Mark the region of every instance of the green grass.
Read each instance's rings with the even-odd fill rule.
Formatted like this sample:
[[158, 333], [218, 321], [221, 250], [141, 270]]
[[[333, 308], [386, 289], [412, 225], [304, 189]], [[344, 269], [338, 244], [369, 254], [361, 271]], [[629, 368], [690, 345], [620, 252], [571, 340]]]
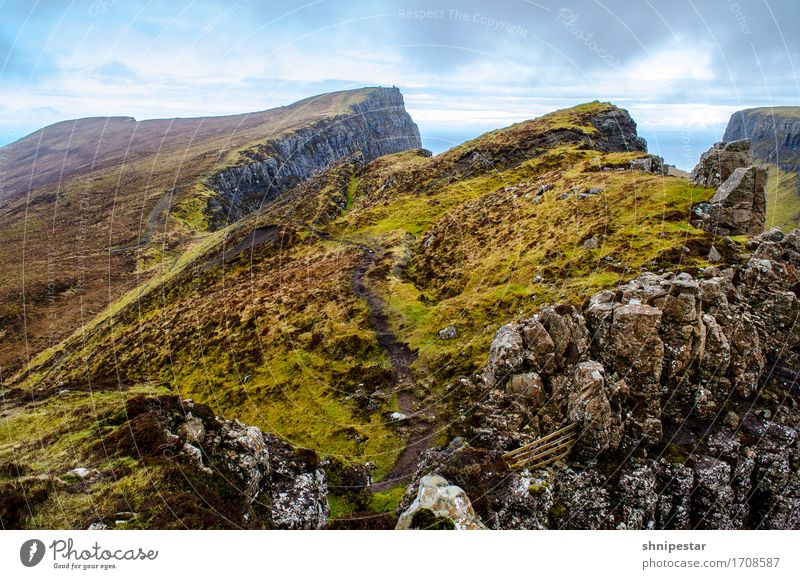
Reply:
[[[416, 235], [415, 253], [408, 270], [410, 279], [396, 276], [391, 268], [381, 287], [397, 334], [420, 354], [416, 367], [422, 373], [448, 365], [453, 372], [477, 368], [483, 361], [495, 329], [503, 323], [558, 302], [579, 303], [593, 293], [635, 276], [641, 266], [658, 261], [692, 239], [704, 239], [707, 235], [685, 223], [692, 204], [708, 199], [714, 191], [689, 185], [687, 180], [628, 172], [596, 173], [597, 165], [624, 164], [637, 154], [600, 154], [566, 149], [524, 163], [510, 170], [448, 185], [435, 197], [437, 204], [426, 203], [424, 199], [397, 197], [394, 205], [365, 209], [362, 215], [352, 215], [353, 222], [374, 222], [350, 234], [360, 239], [380, 238], [381, 244], [390, 246], [390, 262], [396, 263], [407, 249], [407, 243], [390, 231], [397, 229]], [[559, 200], [558, 195], [564, 190], [581, 190], [600, 185], [606, 190], [595, 198]], [[454, 322], [461, 336], [455, 341], [439, 341], [437, 331]], [[542, 165], [550, 167], [554, 157], [562, 159], [568, 169], [554, 175], [537, 171]], [[543, 181], [554, 186], [540, 204], [531, 203], [532, 194]], [[430, 237], [454, 240], [437, 249], [426, 250], [424, 244]], [[599, 248], [584, 250], [583, 241], [593, 235], [601, 239]], [[513, 193], [504, 188], [518, 186]]]
[[209, 215], [207, 210], [209, 199], [215, 195], [213, 191], [203, 183], [196, 183], [186, 192], [181, 195], [181, 199], [171, 212], [170, 217], [188, 229], [195, 231], [204, 232], [209, 230], [210, 226]]
[[746, 110], [747, 113], [751, 111], [760, 113], [769, 116], [774, 116], [784, 118], [796, 119], [800, 118], [800, 107], [794, 106], [778, 106], [774, 107], [760, 107]]
[[778, 227], [787, 230], [800, 226], [800, 190], [798, 190], [798, 174], [794, 172], [788, 172], [770, 164], [768, 174], [767, 195], [766, 228]]
[[370, 506], [370, 510], [377, 513], [394, 513], [405, 495], [406, 487], [402, 484], [393, 487], [384, 491], [374, 493]]
[[354, 176], [351, 176], [348, 182], [347, 192], [345, 205], [344, 212], [348, 212], [353, 206], [358, 188], [358, 178]]

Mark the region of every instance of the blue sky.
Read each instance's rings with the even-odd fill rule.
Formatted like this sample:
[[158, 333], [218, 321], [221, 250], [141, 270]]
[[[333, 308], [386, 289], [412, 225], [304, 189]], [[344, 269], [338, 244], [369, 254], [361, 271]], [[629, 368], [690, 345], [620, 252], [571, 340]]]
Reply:
[[651, 147], [679, 166], [689, 166], [721, 132], [732, 111], [751, 106], [799, 104], [800, 91], [796, 69], [800, 52], [800, 1], [786, 0], [552, 1], [509, 0], [479, 1], [306, 1], [158, 2], [110, 0], [0, 1], [0, 144], [10, 142], [44, 125], [69, 118], [105, 115], [130, 115], [138, 119], [247, 112], [282, 105], [315, 93], [369, 85], [399, 85], [428, 145], [436, 150], [479, 133], [560, 108], [593, 99], [609, 100], [630, 110]]

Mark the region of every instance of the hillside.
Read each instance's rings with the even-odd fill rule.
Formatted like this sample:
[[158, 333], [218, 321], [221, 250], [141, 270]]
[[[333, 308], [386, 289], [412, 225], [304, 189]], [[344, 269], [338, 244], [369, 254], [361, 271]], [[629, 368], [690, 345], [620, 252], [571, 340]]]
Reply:
[[0, 149], [5, 173], [0, 206], [0, 377], [7, 376], [47, 347], [57, 344], [125, 293], [174, 266], [187, 249], [204, 240], [214, 243], [216, 232], [342, 158], [360, 151], [366, 160], [420, 146], [418, 130], [404, 108], [399, 89], [367, 88], [320, 95], [277, 109], [235, 116], [137, 121], [123, 117], [94, 118], [56, 123]]
[[[610, 104], [594, 102], [494, 131], [434, 157], [419, 149], [372, 159], [362, 153], [345, 156], [326, 171], [283, 192], [278, 198], [224, 228], [209, 233], [91, 321], [87, 319], [81, 331], [38, 355], [29, 366], [7, 377], [0, 461], [22, 465], [41, 499], [19, 524], [82, 527], [100, 519], [97, 504], [111, 511], [124, 497], [128, 511], [151, 513], [136, 524], [161, 526], [170, 515], [153, 502], [153, 492], [182, 488], [173, 471], [188, 460], [96, 450], [98, 439], [120, 449], [120, 431], [150, 419], [187, 439], [177, 403], [160, 401], [172, 393], [203, 407], [203, 421], [218, 429], [210, 415], [239, 420], [284, 438], [320, 457], [328, 482], [330, 516], [338, 521], [353, 511], [372, 511], [376, 520], [395, 510], [424, 448], [449, 442], [452, 425], [471, 420], [471, 411], [461, 414], [466, 397], [454, 384], [482, 368], [498, 327], [553, 306], [582, 306], [592, 294], [634, 278], [643, 270], [698, 272], [707, 266], [713, 244], [726, 262], [738, 259], [739, 245], [687, 224], [691, 206], [709, 200], [715, 191], [659, 172], [660, 160], [650, 157], [630, 115]], [[90, 464], [95, 477], [65, 488], [60, 482], [73, 469]], [[152, 397], [146, 404], [170, 404], [169, 420], [130, 401], [136, 395]], [[171, 503], [175, 525], [204, 526]], [[212, 460], [214, 449], [201, 442], [202, 450]], [[369, 476], [380, 482], [367, 490]]]

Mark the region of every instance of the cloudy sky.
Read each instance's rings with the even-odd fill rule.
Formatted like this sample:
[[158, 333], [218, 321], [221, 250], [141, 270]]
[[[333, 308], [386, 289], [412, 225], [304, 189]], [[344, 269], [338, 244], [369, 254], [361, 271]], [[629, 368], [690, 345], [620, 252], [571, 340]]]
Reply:
[[630, 110], [653, 149], [680, 166], [690, 166], [705, 146], [719, 136], [732, 112], [745, 107], [800, 103], [800, 87], [795, 68], [800, 66], [800, 3], [796, 0], [499, 0], [345, 1], [338, 0], [282, 1], [234, 0], [229, 2], [98, 0], [0, 0], [0, 144], [10, 142], [44, 125], [69, 118], [104, 115], [130, 115], [138, 119], [247, 112], [282, 105], [319, 92], [370, 85], [397, 85], [404, 91], [407, 107], [421, 128], [427, 146], [436, 150], [488, 130], [588, 100], [609, 100]]

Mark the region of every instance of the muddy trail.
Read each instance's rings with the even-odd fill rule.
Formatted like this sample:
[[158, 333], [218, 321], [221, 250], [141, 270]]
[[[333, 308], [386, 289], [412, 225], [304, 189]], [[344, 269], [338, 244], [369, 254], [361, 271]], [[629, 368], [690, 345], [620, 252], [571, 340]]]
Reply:
[[370, 324], [376, 335], [379, 344], [386, 353], [392, 369], [392, 392], [396, 394], [398, 402], [398, 411], [406, 417], [403, 421], [408, 431], [408, 437], [404, 446], [391, 470], [379, 481], [369, 487], [374, 492], [380, 492], [402, 483], [408, 483], [415, 472], [421, 454], [433, 444], [435, 429], [432, 420], [424, 414], [419, 406], [421, 401], [415, 396], [416, 383], [410, 366], [417, 357], [404, 342], [399, 341], [391, 326], [384, 301], [373, 288], [369, 276], [376, 273], [374, 267], [378, 261], [384, 257], [384, 249], [364, 243], [335, 238], [307, 224], [298, 224], [321, 239], [354, 246], [362, 250], [362, 258], [351, 276], [353, 291], [368, 304], [370, 315]]
[[415, 471], [421, 454], [425, 450], [433, 443], [434, 427], [430, 420], [421, 415], [417, 407], [419, 402], [414, 393], [416, 384], [410, 367], [416, 357], [406, 344], [399, 341], [391, 328], [383, 300], [374, 292], [368, 282], [371, 270], [381, 256], [373, 249], [363, 244], [357, 244], [365, 251], [358, 266], [352, 273], [352, 283], [355, 293], [367, 303], [370, 313], [370, 322], [380, 345], [387, 354], [392, 370], [393, 391], [397, 396], [399, 412], [406, 416], [405, 420], [408, 424], [409, 434], [406, 444], [389, 473], [380, 481], [372, 485], [371, 489], [377, 492], [385, 490], [401, 483], [407, 483]]

